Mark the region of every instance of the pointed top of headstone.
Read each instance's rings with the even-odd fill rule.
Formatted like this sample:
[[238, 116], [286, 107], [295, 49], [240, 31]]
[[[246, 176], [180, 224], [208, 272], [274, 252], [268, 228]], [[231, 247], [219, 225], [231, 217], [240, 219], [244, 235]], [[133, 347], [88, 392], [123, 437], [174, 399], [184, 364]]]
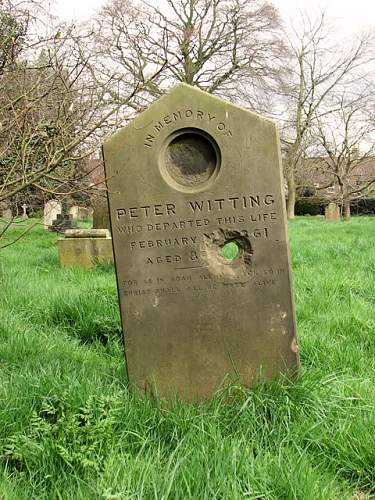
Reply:
[[[209, 113], [205, 107], [214, 107], [224, 112], [224, 118], [230, 110], [252, 115], [256, 119], [262, 122], [269, 123], [274, 127], [276, 124], [273, 119], [268, 118], [211, 94], [204, 91], [195, 86], [184, 83], [180, 83], [168, 91], [167, 93], [157, 100], [141, 113], [131, 122], [126, 125], [113, 135], [105, 140], [105, 144], [113, 141], [120, 140], [122, 135], [126, 130], [131, 129], [140, 130], [145, 129], [149, 130], [150, 123], [153, 122], [155, 132], [159, 132], [159, 129], [164, 128], [168, 125], [184, 118], [196, 118], [193, 109], [191, 109], [191, 103], [195, 103], [196, 110], [198, 119], [203, 121], [207, 120], [215, 123], [219, 128], [222, 133], [229, 133], [229, 130], [225, 130], [225, 123], [220, 116], [221, 121], [212, 113], [208, 116]], [[185, 105], [190, 103], [190, 107]], [[180, 108], [186, 106], [184, 110]], [[202, 109], [198, 109], [200, 105]]]

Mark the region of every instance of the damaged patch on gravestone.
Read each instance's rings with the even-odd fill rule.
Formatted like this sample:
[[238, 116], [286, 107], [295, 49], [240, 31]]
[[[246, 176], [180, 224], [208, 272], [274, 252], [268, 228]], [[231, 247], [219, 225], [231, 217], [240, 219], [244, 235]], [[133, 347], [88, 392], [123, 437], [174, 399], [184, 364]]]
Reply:
[[225, 383], [236, 380], [250, 387], [263, 378], [272, 378], [281, 373], [295, 374], [299, 364], [287, 237], [278, 134], [274, 122], [181, 83], [104, 144], [104, 154], [115, 258], [129, 380], [143, 391], [150, 388], [160, 397], [178, 396], [187, 401], [198, 401], [208, 397]]

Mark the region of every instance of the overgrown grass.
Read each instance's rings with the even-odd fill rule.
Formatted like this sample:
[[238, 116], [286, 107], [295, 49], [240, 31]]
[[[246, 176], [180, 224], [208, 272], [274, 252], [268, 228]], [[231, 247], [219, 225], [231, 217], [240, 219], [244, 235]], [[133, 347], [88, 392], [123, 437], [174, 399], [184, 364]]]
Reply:
[[203, 405], [190, 406], [175, 402], [169, 409], [127, 390], [124, 369], [114, 271], [105, 267], [94, 270], [58, 269], [56, 235], [40, 229], [34, 230], [18, 243], [0, 252], [1, 297], [0, 303], [0, 498], [9, 499], [187, 499], [363, 499], [375, 496], [375, 219], [357, 218], [348, 223], [335, 223], [313, 218], [305, 218], [294, 221], [290, 228], [302, 369], [300, 378], [293, 384], [274, 383], [261, 385], [252, 391], [234, 385]]

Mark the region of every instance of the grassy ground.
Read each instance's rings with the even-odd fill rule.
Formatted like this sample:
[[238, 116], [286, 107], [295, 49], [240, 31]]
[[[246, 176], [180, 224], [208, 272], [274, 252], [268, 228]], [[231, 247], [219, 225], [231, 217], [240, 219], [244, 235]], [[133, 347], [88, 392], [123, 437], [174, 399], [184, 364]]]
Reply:
[[200, 406], [189, 406], [177, 403], [167, 410], [151, 400], [143, 400], [127, 390], [124, 371], [115, 280], [112, 268], [102, 268], [92, 271], [58, 269], [56, 236], [39, 228], [0, 253], [0, 499], [6, 499], [204, 499], [363, 499], [375, 496], [375, 219], [357, 218], [348, 223], [335, 223], [313, 218], [305, 218], [294, 221], [290, 228], [301, 353], [302, 373], [296, 384], [265, 384], [252, 391], [235, 386]]

